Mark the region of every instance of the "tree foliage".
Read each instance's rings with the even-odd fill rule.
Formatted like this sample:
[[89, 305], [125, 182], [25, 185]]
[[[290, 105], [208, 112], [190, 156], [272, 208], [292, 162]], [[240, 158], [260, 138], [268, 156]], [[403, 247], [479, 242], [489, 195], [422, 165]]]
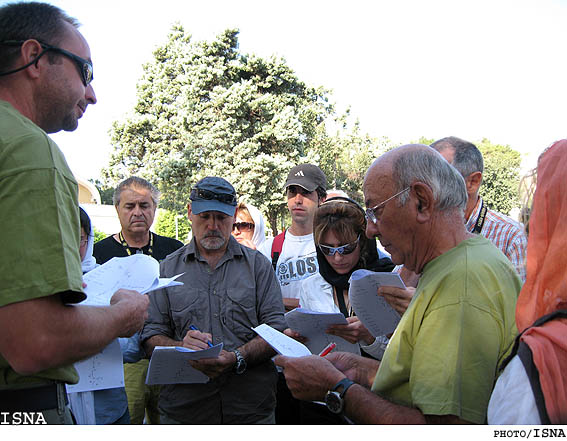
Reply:
[[518, 193], [519, 189], [521, 158], [520, 153], [514, 150], [507, 145], [500, 145], [491, 143], [488, 139], [485, 138], [476, 144], [483, 156], [484, 162], [483, 182], [480, 188], [480, 194], [490, 208], [505, 214], [509, 214], [512, 209], [519, 206], [519, 197]]
[[[239, 53], [238, 49], [237, 30], [227, 30], [211, 42], [193, 41], [180, 25], [175, 25], [164, 44], [154, 52], [154, 60], [144, 66], [144, 73], [137, 85], [137, 102], [130, 117], [112, 124], [111, 137], [114, 149], [109, 166], [104, 172], [106, 181], [114, 183], [133, 174], [143, 176], [158, 186], [162, 193], [162, 207], [181, 212], [187, 202], [191, 187], [202, 177], [213, 175], [224, 177], [233, 184], [237, 191], [264, 213], [274, 233], [278, 231], [278, 221], [286, 212], [283, 186], [289, 169], [300, 162], [320, 163], [325, 171], [333, 171], [333, 182], [359, 193], [361, 183], [354, 183], [359, 176], [347, 164], [368, 163], [367, 157], [375, 151], [371, 139], [360, 135], [357, 129], [345, 138], [326, 135], [325, 123], [336, 116], [327, 90], [309, 86], [300, 80], [283, 59], [274, 57], [266, 58]], [[364, 159], [344, 152], [347, 146], [354, 148]]]
[[178, 239], [184, 243], [191, 229], [186, 213], [183, 215], [170, 210], [160, 209], [156, 220], [154, 229], [157, 234], [168, 237]]

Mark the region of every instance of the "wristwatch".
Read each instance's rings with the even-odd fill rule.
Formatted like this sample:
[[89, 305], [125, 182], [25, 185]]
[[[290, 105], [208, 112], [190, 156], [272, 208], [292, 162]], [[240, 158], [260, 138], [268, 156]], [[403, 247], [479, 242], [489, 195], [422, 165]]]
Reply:
[[238, 349], [235, 349], [234, 351], [236, 358], [236, 363], [234, 367], [234, 371], [236, 374], [240, 374], [244, 373], [247, 367], [247, 365], [246, 361]]
[[[335, 414], [341, 414], [344, 409], [344, 396], [349, 387], [356, 383], [347, 378], [344, 378], [336, 384], [332, 390], [328, 391], [325, 397], [325, 402], [328, 410]], [[342, 389], [340, 393], [338, 389]]]

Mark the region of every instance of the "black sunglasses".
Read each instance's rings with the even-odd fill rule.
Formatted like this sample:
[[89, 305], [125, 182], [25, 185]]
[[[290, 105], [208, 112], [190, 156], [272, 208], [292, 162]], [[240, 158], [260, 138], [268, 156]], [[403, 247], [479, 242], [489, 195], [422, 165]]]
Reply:
[[213, 200], [213, 199], [231, 205], [236, 205], [236, 196], [233, 194], [219, 194], [209, 190], [195, 188], [191, 190], [190, 199], [194, 201], [198, 199]]
[[325, 245], [319, 244], [318, 246], [321, 251], [324, 255], [330, 256], [334, 256], [337, 252], [342, 255], [346, 255], [350, 254], [356, 250], [358, 243], [360, 239], [360, 234], [355, 241], [349, 244], [338, 246], [340, 247], [332, 247]]
[[[77, 67], [83, 83], [86, 88], [93, 79], [93, 66], [91, 61], [82, 58], [66, 50], [40, 42], [38, 41], [43, 50], [37, 57], [22, 67], [9, 71], [0, 73], [0, 76], [3, 76], [18, 72], [30, 66], [35, 63], [46, 53], [50, 51], [58, 53], [67, 57], [75, 63]], [[26, 42], [24, 41], [9, 40], [0, 43], [1, 45], [15, 46], [19, 46]]]
[[238, 222], [233, 224], [233, 228], [232, 229], [233, 231], [237, 229], [241, 232], [246, 232], [251, 231], [254, 229], [255, 225], [254, 223], [246, 222]]

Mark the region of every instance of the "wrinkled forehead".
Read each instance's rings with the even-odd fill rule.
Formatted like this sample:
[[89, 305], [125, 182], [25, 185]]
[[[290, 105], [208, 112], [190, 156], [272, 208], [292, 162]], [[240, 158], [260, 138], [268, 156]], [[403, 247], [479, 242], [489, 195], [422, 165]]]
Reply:
[[389, 162], [376, 160], [369, 169], [364, 179], [363, 189], [365, 204], [367, 207], [371, 207], [381, 202], [385, 197], [393, 191], [395, 187], [392, 174], [393, 170], [391, 165]]
[[121, 205], [129, 203], [136, 203], [149, 202], [153, 204], [152, 194], [150, 190], [145, 188], [131, 186], [124, 189], [121, 193], [120, 197], [120, 201]]

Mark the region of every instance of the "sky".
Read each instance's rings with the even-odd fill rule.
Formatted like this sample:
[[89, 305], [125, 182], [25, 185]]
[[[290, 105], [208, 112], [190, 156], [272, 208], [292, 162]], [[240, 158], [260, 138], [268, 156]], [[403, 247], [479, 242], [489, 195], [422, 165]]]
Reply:
[[90, 45], [94, 67], [94, 89], [99, 103], [88, 108], [75, 132], [54, 134], [53, 138], [62, 149], [74, 173], [82, 179], [96, 179], [108, 162], [111, 151], [109, 132], [112, 122], [126, 117], [136, 102], [136, 84], [142, 74], [142, 64], [151, 61], [154, 49], [165, 42], [172, 24], [177, 21], [197, 40], [210, 40], [227, 28], [238, 28], [241, 53], [283, 57], [301, 80], [312, 86], [323, 86], [333, 91], [332, 98], [340, 110], [350, 106], [352, 115], [358, 118], [363, 131], [377, 137], [386, 136], [395, 144], [407, 143], [423, 136], [436, 139], [447, 136], [456, 136], [475, 142], [485, 137], [496, 143], [509, 145], [523, 154], [525, 168], [533, 166], [539, 154], [554, 141], [565, 137], [567, 90], [566, 82], [567, 0], [410, 0], [338, 1], [301, 0], [274, 1], [112, 0], [83, 1], [69, 0], [51, 0], [52, 4], [59, 6], [82, 23], [81, 31]]

